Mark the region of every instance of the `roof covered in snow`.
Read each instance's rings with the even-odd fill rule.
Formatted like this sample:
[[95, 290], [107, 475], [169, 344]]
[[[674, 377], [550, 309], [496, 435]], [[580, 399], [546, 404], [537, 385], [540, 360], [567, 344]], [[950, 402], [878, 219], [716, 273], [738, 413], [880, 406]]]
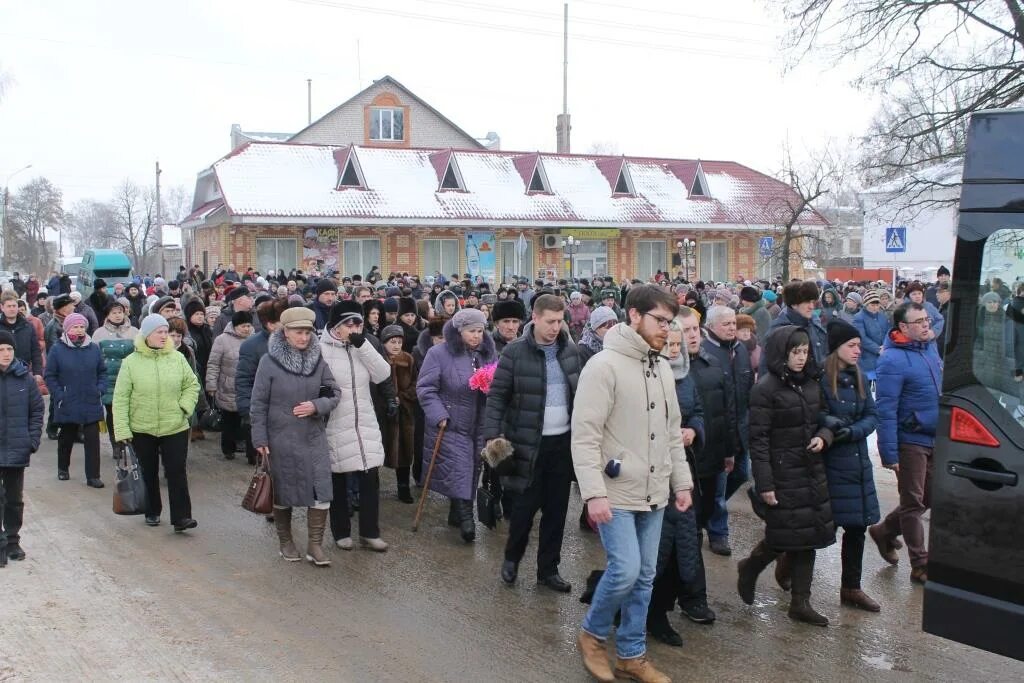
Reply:
[[[637, 227], [667, 224], [712, 224], [733, 226], [778, 225], [799, 200], [791, 186], [735, 162], [465, 150], [399, 149], [252, 142], [216, 162], [212, 168], [226, 208], [237, 222], [321, 222], [321, 218], [335, 223], [455, 225], [485, 222], [550, 225], [589, 225], [597, 227]], [[455, 165], [462, 189], [443, 190], [439, 187], [449, 162]], [[354, 163], [363, 187], [339, 187], [348, 164]], [[799, 221], [804, 226], [825, 226], [828, 222], [814, 210], [806, 210]], [[190, 219], [201, 221], [220, 206], [213, 201], [194, 212]], [[534, 172], [541, 172], [547, 192], [528, 192]], [[619, 171], [626, 173], [631, 193], [614, 193]], [[702, 178], [704, 195], [690, 194], [697, 177]]]

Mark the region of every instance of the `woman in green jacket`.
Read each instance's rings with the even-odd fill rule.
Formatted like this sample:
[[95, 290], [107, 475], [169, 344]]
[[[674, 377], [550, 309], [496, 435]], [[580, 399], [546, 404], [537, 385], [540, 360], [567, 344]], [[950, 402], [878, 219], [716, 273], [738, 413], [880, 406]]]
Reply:
[[176, 351], [170, 338], [168, 321], [158, 314], [151, 314], [143, 320], [139, 334], [135, 340], [135, 352], [123, 360], [113, 397], [115, 440], [119, 443], [131, 441], [137, 453], [147, 491], [146, 525], [159, 526], [162, 507], [159, 482], [159, 463], [162, 458], [167, 483], [172, 522], [175, 531], [180, 533], [198, 526], [192, 516], [186, 469], [190, 419], [198, 400], [199, 382], [184, 356]]

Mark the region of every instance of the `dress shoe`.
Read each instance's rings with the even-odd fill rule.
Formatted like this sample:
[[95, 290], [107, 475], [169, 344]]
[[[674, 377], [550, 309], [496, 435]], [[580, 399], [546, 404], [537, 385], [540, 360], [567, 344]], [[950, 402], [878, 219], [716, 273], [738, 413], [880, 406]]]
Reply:
[[712, 553], [722, 556], [731, 556], [732, 551], [727, 538], [723, 538], [719, 539], [709, 539], [709, 548]]
[[58, 480], [65, 481], [69, 480], [69, 472], [66, 470], [58, 470]]
[[196, 520], [189, 518], [187, 518], [173, 524], [174, 531], [177, 533], [183, 533], [184, 531], [196, 528], [198, 525]]
[[557, 573], [538, 580], [538, 584], [543, 585], [557, 592], [563, 593], [567, 593], [571, 592], [571, 584], [565, 580]]
[[876, 545], [879, 553], [883, 560], [892, 565], [898, 564], [899, 558], [895, 547], [892, 541], [886, 537], [881, 525], [877, 524], [868, 527], [868, 531], [869, 535]]
[[911, 582], [924, 585], [927, 581], [927, 565], [912, 567], [910, 578]]
[[234, 460], [236, 456], [234, 452], [230, 452], [232, 453], [224, 453], [224, 459], [230, 461]]
[[160, 517], [156, 515], [145, 515], [145, 521], [146, 525], [153, 527], [160, 525]]
[[614, 673], [617, 677], [642, 683], [671, 683], [671, 678], [658, 670], [652, 665], [646, 655], [630, 659], [617, 659]]
[[16, 561], [23, 561], [26, 557], [26, 553], [19, 545], [15, 544], [7, 546], [7, 555], [9, 560]]
[[647, 631], [650, 636], [662, 643], [671, 647], [682, 647], [683, 641], [680, 634], [673, 628], [669, 622], [667, 614], [660, 611], [657, 615], [650, 615], [647, 624]]
[[880, 605], [859, 588], [841, 588], [840, 594], [841, 604], [854, 607], [871, 612], [880, 612]]
[[101, 489], [105, 487], [103, 481], [97, 478], [98, 479], [87, 479], [87, 486], [94, 488]]
[[380, 553], [386, 552], [389, 548], [389, 544], [378, 537], [376, 538], [366, 538], [360, 537], [360, 546], [365, 549]]
[[503, 582], [509, 585], [514, 584], [517, 578], [518, 572], [518, 563], [509, 560], [505, 560], [502, 565], [500, 572], [500, 575]]
[[585, 668], [592, 677], [601, 683], [614, 683], [615, 677], [612, 672], [607, 655], [604, 641], [599, 640], [585, 631], [580, 631], [578, 638], [578, 647]]
[[683, 614], [692, 622], [700, 624], [711, 624], [715, 622], [716, 616], [715, 612], [709, 608], [706, 604], [693, 605], [695, 606], [682, 607]]

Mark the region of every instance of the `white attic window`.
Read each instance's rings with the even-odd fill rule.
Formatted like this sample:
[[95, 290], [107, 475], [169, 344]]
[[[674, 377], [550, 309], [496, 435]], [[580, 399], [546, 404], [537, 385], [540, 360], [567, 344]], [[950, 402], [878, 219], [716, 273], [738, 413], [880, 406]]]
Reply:
[[456, 163], [454, 155], [452, 155], [449, 160], [440, 185], [440, 190], [448, 190], [465, 191], [465, 187], [463, 179]]
[[690, 192], [690, 197], [709, 197], [708, 186], [701, 165], [698, 163], [693, 183]]
[[614, 194], [631, 195], [635, 194], [632, 182], [628, 172], [627, 166], [624, 162], [620, 169], [619, 174], [614, 189]]
[[550, 193], [549, 185], [540, 160], [538, 162], [534, 170], [528, 190], [531, 193]]
[[354, 150], [352, 150], [349, 155], [338, 183], [337, 189], [354, 188], [365, 189], [365, 181], [358, 163]]

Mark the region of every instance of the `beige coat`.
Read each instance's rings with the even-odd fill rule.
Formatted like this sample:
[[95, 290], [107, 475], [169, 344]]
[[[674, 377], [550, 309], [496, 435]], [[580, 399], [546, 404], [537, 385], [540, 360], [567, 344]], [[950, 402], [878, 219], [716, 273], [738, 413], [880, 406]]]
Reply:
[[[572, 458], [583, 500], [606, 496], [612, 508], [641, 511], [665, 506], [670, 492], [692, 489], [692, 478], [686, 462], [680, 427], [681, 419], [673, 373], [666, 359], [656, 354], [637, 332], [622, 322], [609, 331], [604, 338], [604, 350], [591, 358], [581, 373], [572, 414]], [[613, 479], [605, 473], [606, 464], [613, 459], [622, 460], [620, 475]]]

